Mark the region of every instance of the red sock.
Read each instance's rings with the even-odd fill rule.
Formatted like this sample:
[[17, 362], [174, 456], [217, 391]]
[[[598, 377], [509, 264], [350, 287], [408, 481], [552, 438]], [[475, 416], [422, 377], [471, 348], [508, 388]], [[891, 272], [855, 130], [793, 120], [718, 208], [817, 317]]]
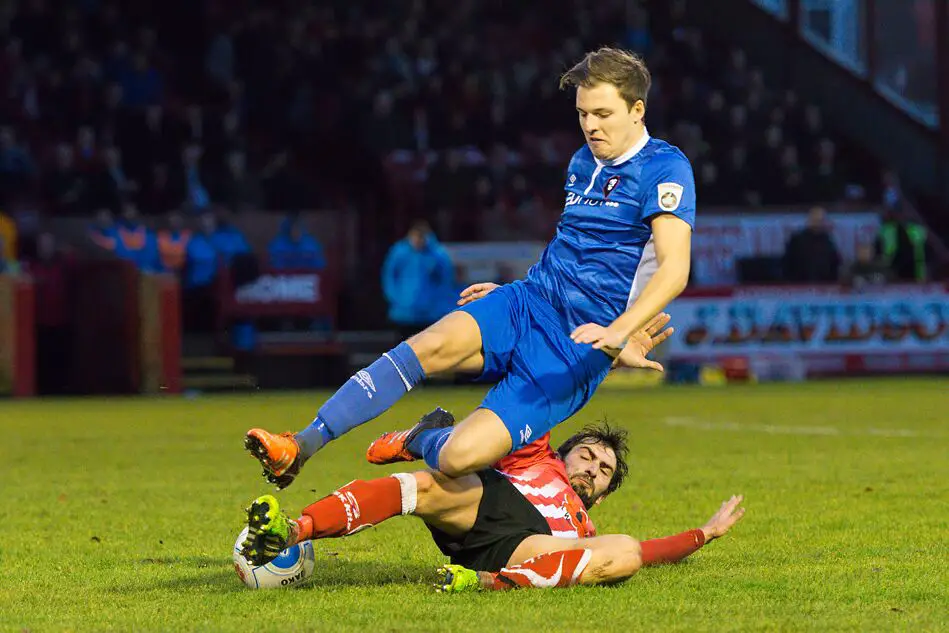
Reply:
[[705, 534], [699, 528], [668, 537], [641, 541], [641, 556], [643, 565], [651, 565], [676, 562], [683, 559], [701, 548], [705, 543]]
[[403, 513], [403, 502], [402, 485], [399, 478], [390, 476], [369, 481], [356, 480], [340, 488], [330, 495], [306, 507], [297, 522], [299, 532], [298, 541], [314, 539], [346, 536]]
[[592, 550], [582, 549], [580, 550], [568, 550], [542, 554], [530, 559], [519, 565], [504, 568], [492, 576], [493, 583], [490, 589], [497, 590], [505, 590], [522, 587], [548, 588], [557, 587], [570, 587], [578, 582], [592, 555]]

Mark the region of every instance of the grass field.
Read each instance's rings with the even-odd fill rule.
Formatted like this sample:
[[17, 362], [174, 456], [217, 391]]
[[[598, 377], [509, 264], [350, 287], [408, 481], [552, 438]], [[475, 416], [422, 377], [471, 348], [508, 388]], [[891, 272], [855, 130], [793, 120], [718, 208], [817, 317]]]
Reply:
[[[745, 493], [748, 514], [732, 533], [677, 566], [647, 569], [621, 586], [454, 596], [432, 593], [433, 569], [444, 560], [417, 519], [397, 519], [348, 539], [318, 541], [316, 578], [301, 588], [268, 592], [247, 591], [235, 576], [229, 556], [247, 501], [267, 490], [255, 462], [242, 451], [242, 432], [256, 424], [280, 431], [305, 425], [327, 393], [167, 399], [90, 399], [0, 403], [0, 521], [0, 630], [397, 631], [509, 631], [949, 630], [949, 382], [946, 378], [720, 388], [603, 389], [577, 419], [557, 429], [555, 441], [604, 413], [634, 432], [634, 460], [629, 483], [592, 513], [601, 533], [624, 532], [647, 539], [699, 526], [731, 493]], [[386, 473], [361, 461], [366, 444], [383, 430], [405, 426], [438, 403], [462, 414], [480, 401], [480, 389], [428, 389], [415, 391], [389, 413], [340, 440], [320, 454], [281, 498], [292, 512], [347, 481]]]

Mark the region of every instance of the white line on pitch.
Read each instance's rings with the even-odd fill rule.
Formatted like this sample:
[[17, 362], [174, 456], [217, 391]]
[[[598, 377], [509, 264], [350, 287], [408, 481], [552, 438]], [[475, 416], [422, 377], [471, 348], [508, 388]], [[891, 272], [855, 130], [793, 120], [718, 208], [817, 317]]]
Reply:
[[939, 437], [941, 436], [925, 435], [913, 430], [905, 429], [881, 429], [877, 428], [850, 430], [841, 430], [836, 427], [759, 424], [747, 424], [732, 422], [716, 422], [688, 417], [667, 417], [663, 421], [666, 426], [688, 428], [697, 430], [735, 432], [762, 433], [780, 435], [803, 435], [826, 436], [855, 435], [868, 435], [882, 437], [901, 437], [905, 438], [926, 437]]

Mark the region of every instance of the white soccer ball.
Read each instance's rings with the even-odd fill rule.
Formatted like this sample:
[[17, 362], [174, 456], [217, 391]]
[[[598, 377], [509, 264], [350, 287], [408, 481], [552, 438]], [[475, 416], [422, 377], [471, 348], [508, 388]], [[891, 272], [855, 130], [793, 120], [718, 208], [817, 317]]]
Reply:
[[236, 572], [245, 585], [252, 589], [267, 589], [285, 587], [301, 584], [312, 575], [315, 567], [315, 552], [311, 541], [304, 541], [284, 550], [279, 556], [272, 561], [262, 566], [253, 566], [240, 554], [241, 546], [248, 533], [246, 526], [238, 536], [233, 548], [233, 559]]

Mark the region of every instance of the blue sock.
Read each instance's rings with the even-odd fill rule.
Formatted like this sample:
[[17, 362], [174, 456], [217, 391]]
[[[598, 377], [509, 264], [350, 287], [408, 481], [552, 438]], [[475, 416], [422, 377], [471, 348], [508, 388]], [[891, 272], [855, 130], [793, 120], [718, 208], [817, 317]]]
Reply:
[[452, 427], [445, 428], [427, 429], [420, 432], [406, 447], [412, 455], [423, 457], [427, 465], [435, 470], [439, 470], [439, 455], [442, 448], [452, 433], [453, 429]]
[[327, 443], [354, 428], [377, 417], [387, 410], [413, 387], [425, 378], [425, 373], [415, 353], [407, 343], [403, 342], [349, 379], [319, 410], [317, 416], [308, 427], [295, 436], [305, 460]]

